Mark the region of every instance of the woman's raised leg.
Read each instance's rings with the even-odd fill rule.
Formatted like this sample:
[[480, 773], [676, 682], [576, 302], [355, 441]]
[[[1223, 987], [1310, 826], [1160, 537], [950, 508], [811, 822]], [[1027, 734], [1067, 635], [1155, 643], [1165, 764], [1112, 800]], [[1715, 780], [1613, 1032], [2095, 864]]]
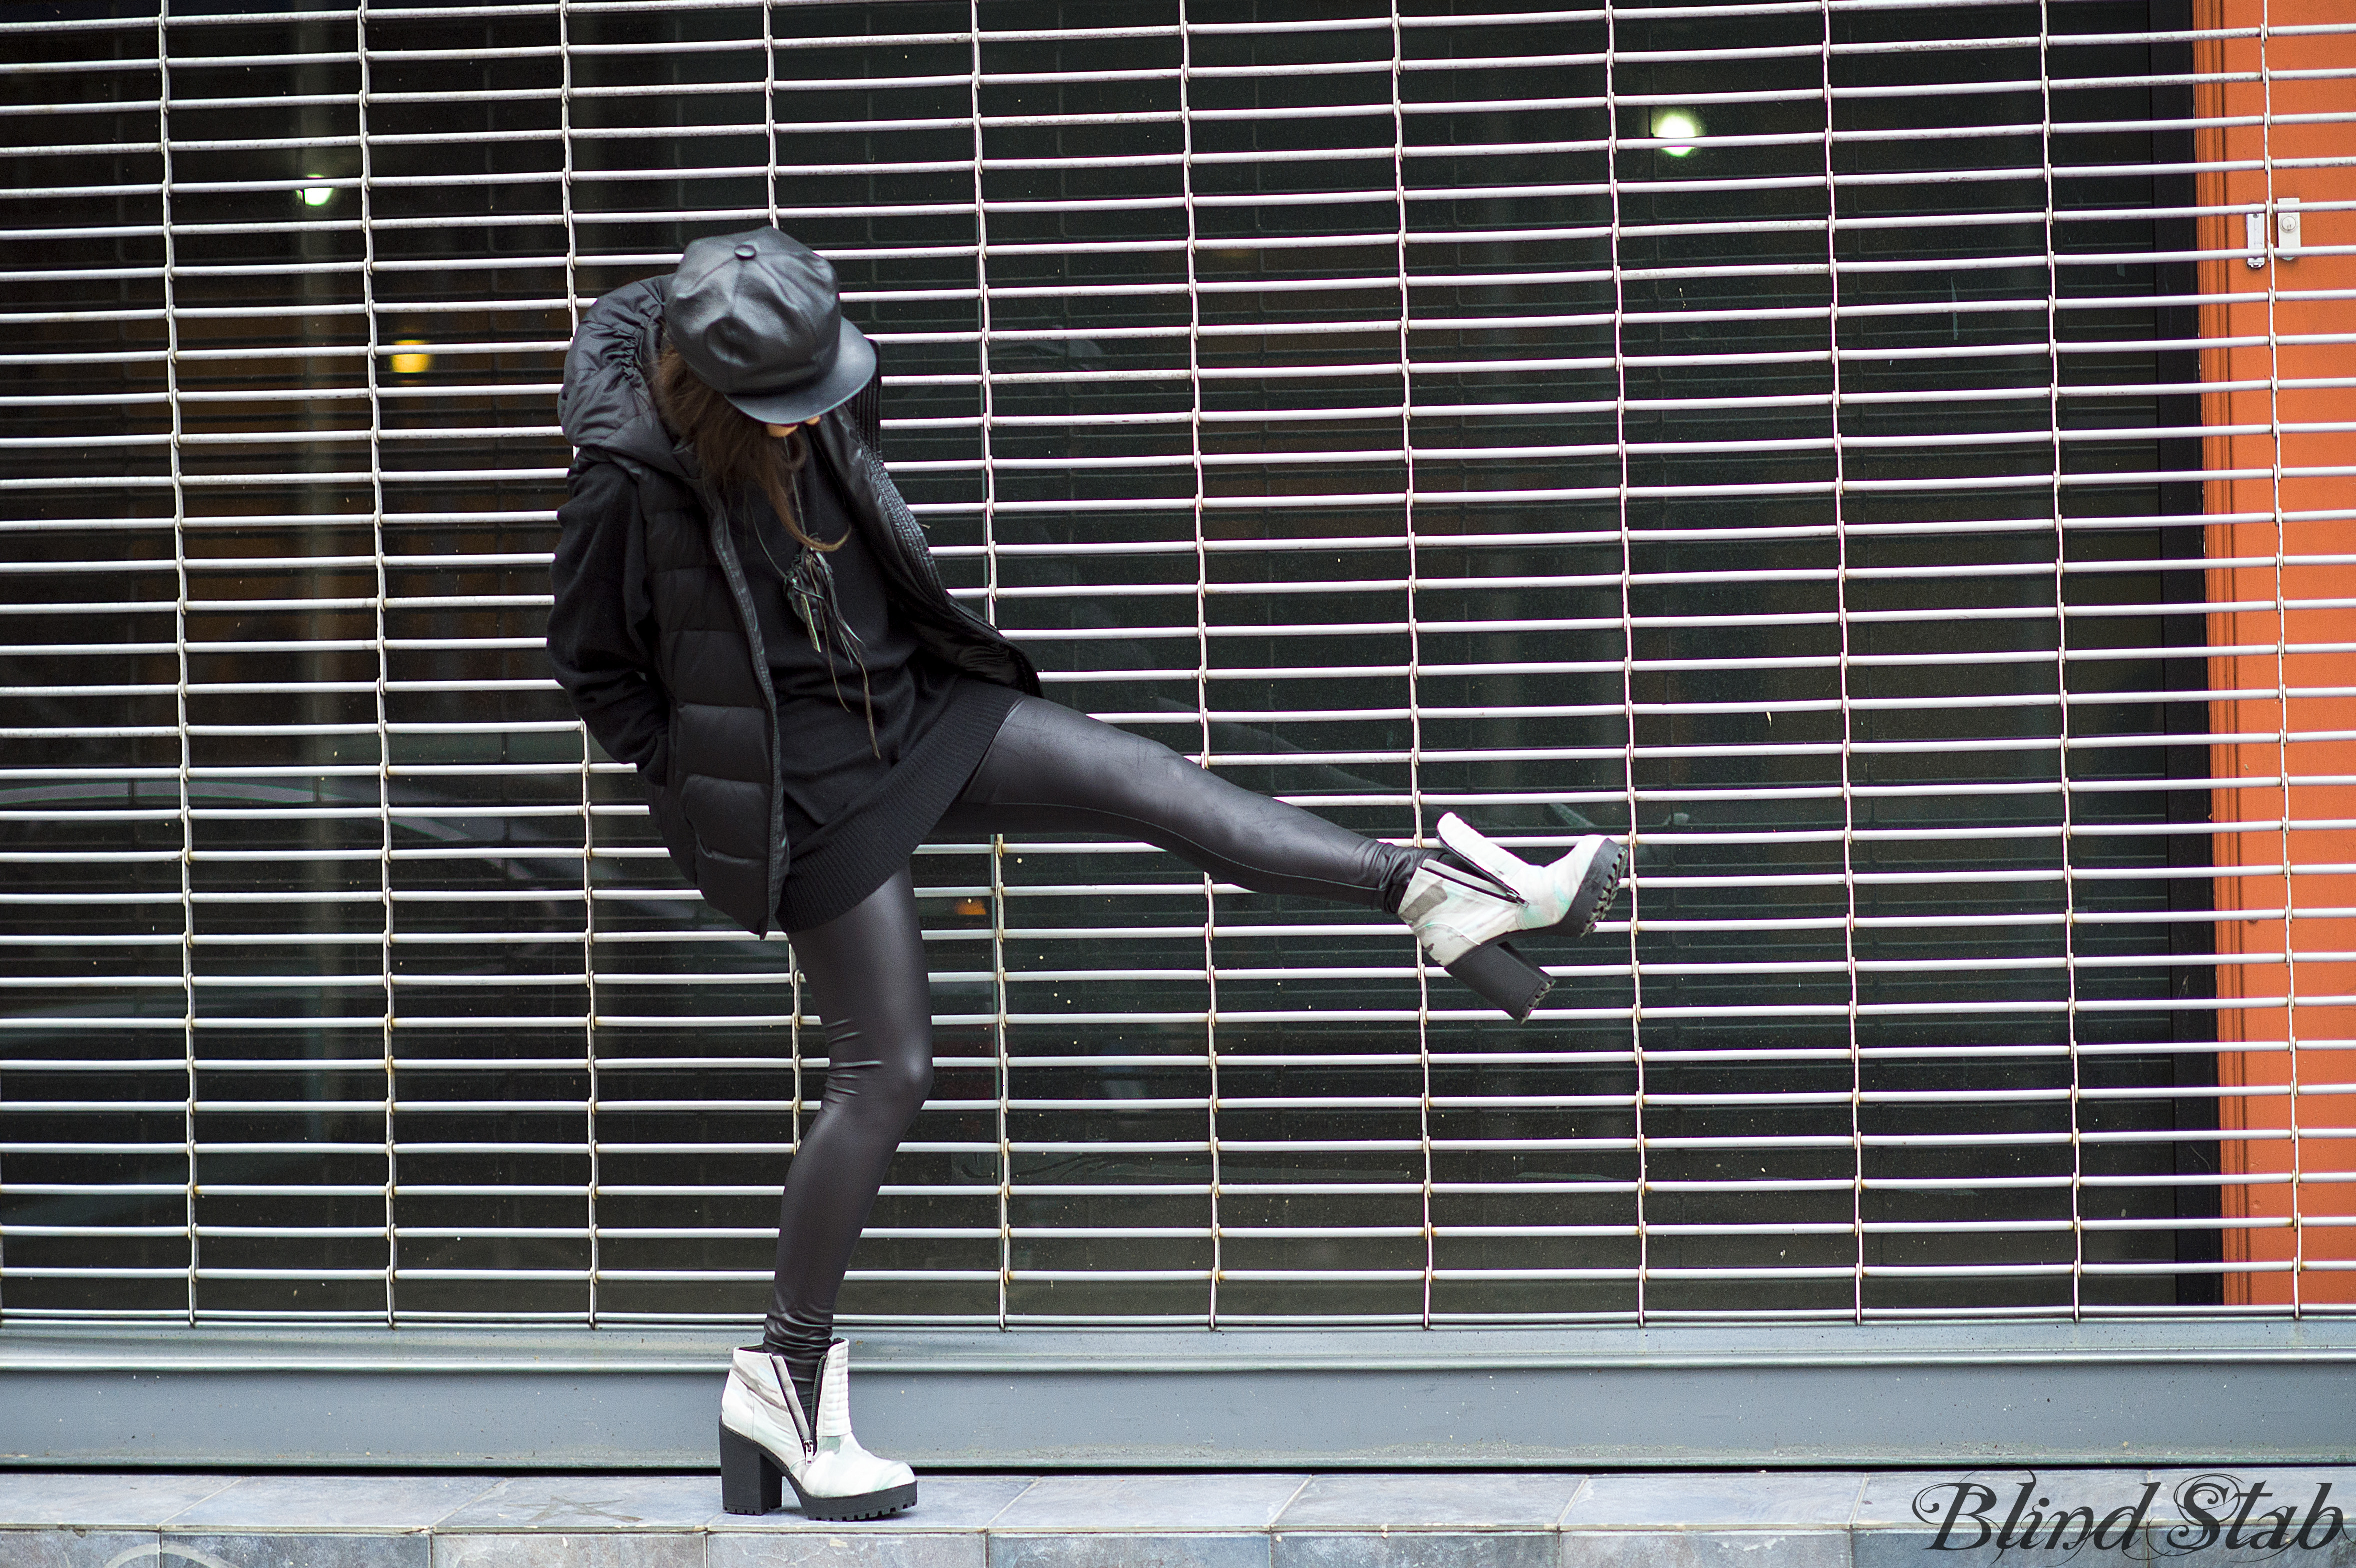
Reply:
[[1033, 697], [1012, 709], [988, 753], [940, 826], [942, 837], [1013, 831], [1091, 831], [1132, 837], [1170, 851], [1214, 876], [1257, 891], [1303, 893], [1396, 912], [1407, 883], [1426, 852], [1370, 840], [1315, 815], [1224, 781], [1159, 743]]
[[1187, 762], [1166, 747], [1039, 699], [1026, 698], [1011, 710], [990, 751], [940, 825], [944, 837], [1031, 831], [1116, 833], [1165, 848], [1209, 874], [1256, 891], [1305, 893], [1382, 909], [1407, 921], [1426, 955], [1517, 1020], [1526, 1019], [1553, 982], [1505, 940], [1515, 933], [1563, 926], [1583, 935], [1612, 901], [1623, 857], [1619, 844], [1600, 835], [1588, 835], [1551, 865], [1531, 866], [1450, 814], [1437, 825], [1451, 856], [1371, 841], [1306, 811], [1258, 795]]

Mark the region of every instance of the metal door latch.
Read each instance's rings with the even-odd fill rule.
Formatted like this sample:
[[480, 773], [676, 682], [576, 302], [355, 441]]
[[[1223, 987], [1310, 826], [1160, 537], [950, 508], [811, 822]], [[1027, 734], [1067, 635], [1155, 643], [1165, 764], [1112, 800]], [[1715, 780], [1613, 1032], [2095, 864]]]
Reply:
[[[2282, 261], [2296, 261], [2302, 249], [2301, 202], [2297, 197], [2278, 197], [2273, 202], [2276, 240], [2272, 254]], [[2244, 211], [2244, 261], [2251, 270], [2264, 268], [2268, 255], [2266, 238], [2267, 208], [2259, 205]]]

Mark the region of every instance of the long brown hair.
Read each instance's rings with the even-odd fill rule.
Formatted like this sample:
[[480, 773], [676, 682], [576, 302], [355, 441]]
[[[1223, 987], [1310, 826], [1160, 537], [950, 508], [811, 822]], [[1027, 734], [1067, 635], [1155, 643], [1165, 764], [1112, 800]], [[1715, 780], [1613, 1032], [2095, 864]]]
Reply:
[[840, 548], [844, 540], [820, 541], [806, 532], [793, 501], [795, 477], [809, 457], [805, 431], [797, 424], [782, 441], [770, 435], [763, 423], [743, 413], [691, 370], [675, 347], [665, 343], [654, 369], [653, 390], [657, 411], [674, 434], [694, 450], [707, 485], [724, 504], [732, 496], [757, 492], [766, 499], [790, 536], [807, 548], [827, 552]]

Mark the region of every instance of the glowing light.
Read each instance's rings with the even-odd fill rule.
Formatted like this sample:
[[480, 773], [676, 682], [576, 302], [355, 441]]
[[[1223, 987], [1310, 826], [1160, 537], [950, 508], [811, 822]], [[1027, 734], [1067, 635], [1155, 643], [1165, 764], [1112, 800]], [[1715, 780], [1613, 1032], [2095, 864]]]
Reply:
[[[331, 201], [335, 194], [335, 187], [321, 185], [298, 187], [296, 194], [298, 199], [306, 206], [314, 208], [324, 207]], [[309, 177], [316, 178], [321, 177], [315, 175]]]
[[1693, 114], [1682, 111], [1673, 111], [1658, 116], [1652, 126], [1654, 135], [1672, 144], [1658, 149], [1667, 156], [1678, 158], [1688, 156], [1695, 149], [1695, 142], [1702, 133], [1702, 125]]
[[[390, 356], [391, 368], [398, 375], [419, 375], [430, 370], [434, 357], [426, 352], [396, 352]], [[399, 347], [415, 348], [417, 340], [402, 340]]]

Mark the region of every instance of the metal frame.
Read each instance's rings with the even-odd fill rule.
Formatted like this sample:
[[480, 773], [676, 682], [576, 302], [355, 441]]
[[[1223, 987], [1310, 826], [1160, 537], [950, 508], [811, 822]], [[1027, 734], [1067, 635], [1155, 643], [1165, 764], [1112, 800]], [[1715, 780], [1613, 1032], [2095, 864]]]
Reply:
[[[1419, 840], [1440, 809], [1556, 814], [1508, 835], [1533, 854], [1559, 847], [1586, 815], [1660, 855], [1763, 854], [1719, 874], [1639, 856], [1612, 949], [1558, 954], [1570, 1003], [1509, 1037], [1476, 1019], [1384, 923], [1215, 888], [1119, 845], [967, 846], [926, 859], [943, 903], [978, 903], [984, 924], [940, 917], [942, 1067], [987, 1088], [943, 1097], [910, 1154], [989, 1170], [904, 1179], [860, 1275], [869, 1317], [997, 1326], [2136, 1316], [2222, 1299], [2087, 1299], [2088, 1282], [2281, 1273], [2220, 1256], [2090, 1256], [2162, 1219], [2093, 1212], [2090, 1195], [2161, 1187], [2212, 1200], [2161, 1218], [2204, 1238], [2219, 1217], [2215, 1177], [2104, 1175], [2089, 1163], [2153, 1134], [2088, 1130], [2123, 1099], [2207, 1107], [2170, 1123], [2174, 1145], [2213, 1144], [2215, 996], [2172, 983], [2222, 961], [2196, 942], [2142, 955], [2149, 994], [2089, 994], [2125, 960], [2097, 950], [2207, 910], [2091, 901], [2208, 870], [2207, 822], [2103, 820], [2122, 795], [2199, 795], [2216, 781], [2182, 761], [2229, 738], [2175, 721], [2162, 732], [2080, 724], [2076, 709], [2147, 700], [2179, 718], [2212, 646], [2186, 599], [2188, 511], [2095, 516], [2115, 475], [2083, 464], [2121, 433], [2098, 412], [2150, 400], [2158, 485], [2197, 484], [2179, 280], [2152, 382], [2086, 368], [2124, 350], [2100, 325], [2120, 296], [2072, 296], [2065, 273], [2190, 264], [2190, 238], [2095, 255], [2073, 233], [2117, 215], [2056, 199], [2081, 168], [2056, 101], [2102, 84], [2175, 94], [2180, 69], [2157, 58], [2095, 79], [2069, 75], [2071, 51], [2175, 48], [2190, 27], [2094, 37], [2056, 0], [2033, 33], [1859, 46], [1837, 35], [1903, 7], [1825, 0], [1677, 16], [1799, 17], [1808, 37], [1716, 57], [1792, 80], [1670, 92], [1647, 77], [1694, 51], [1625, 46], [1610, 5], [1506, 18], [1590, 30], [1600, 46], [1519, 56], [1483, 50], [1494, 18], [1381, 15], [1324, 22], [987, 32], [977, 4], [961, 27], [858, 36], [929, 63], [862, 79], [859, 131], [921, 148], [830, 163], [798, 156], [841, 128], [796, 108], [841, 90], [843, 37], [788, 37], [808, 4], [581, 4], [301, 12], [305, 28], [349, 28], [352, 44], [278, 56], [211, 48], [253, 14], [0, 27], [89, 42], [86, 58], [9, 66], [5, 79], [80, 101], [0, 103], [70, 173], [18, 183], [11, 239], [57, 248], [2, 283], [99, 284], [120, 300], [0, 317], [47, 336], [5, 362], [59, 373], [98, 363], [122, 383], [63, 404], [30, 384], [0, 399], [8, 566], [30, 590], [0, 609], [0, 639], [33, 670], [6, 698], [57, 705], [4, 734], [58, 749], [2, 773], [0, 864], [29, 879], [70, 860], [84, 880], [1, 893], [1, 1073], [44, 1086], [2, 1101], [0, 1309], [20, 1327], [117, 1315], [305, 1319], [262, 1292], [320, 1286], [317, 1318], [394, 1323], [721, 1321], [722, 1307], [612, 1303], [648, 1283], [741, 1287], [759, 1262], [664, 1263], [667, 1244], [755, 1243], [760, 1181], [663, 1161], [782, 1161], [818, 1066], [784, 944], [697, 923], [617, 766], [596, 756], [546, 682], [505, 662], [533, 643], [562, 450], [546, 422], [562, 339], [592, 292], [669, 261], [649, 228], [826, 221], [851, 176], [897, 192], [867, 202], [865, 239], [830, 246], [894, 367], [896, 464], [958, 591], [1043, 654], [1058, 695], [1355, 823]], [[1899, 89], [1842, 84], [1861, 59], [2035, 54], [2039, 69], [1954, 91], [2033, 95], [2036, 118], [1953, 128], [1949, 140], [2035, 138], [1946, 182], [1965, 192], [2031, 180], [2043, 209], [1874, 215], [1898, 176], [1842, 165], [1922, 133], [1854, 123]], [[1918, 1104], [2061, 1106], [2020, 1145], [2067, 1151], [2066, 1169], [1936, 1178], [1871, 1168], [1970, 1140], [1944, 1130], [1874, 1130]], [[387, 173], [387, 158], [447, 144], [402, 119], [467, 105], [552, 115], [541, 170]], [[1656, 109], [1822, 114], [1815, 126], [1719, 138], [1797, 171], [1687, 177]], [[273, 326], [284, 302], [199, 304], [252, 265], [191, 249], [259, 234], [291, 248], [270, 277], [298, 292], [314, 339]], [[2067, 1209], [2020, 1221], [1874, 1216], [1871, 1202], [1930, 1190], [2063, 1191]], [[2038, 232], [1947, 259], [1979, 297], [1876, 298], [1942, 229]], [[2066, 1083], [1965, 1090], [1876, 1087], [1897, 1063], [2059, 1060]], [[145, 1123], [50, 1136], [75, 1117], [173, 1119], [178, 1175], [48, 1179], [39, 1162], [74, 1154], [152, 1161], [166, 1146]], [[1827, 1147], [1846, 1168], [1775, 1179], [1697, 1175], [1672, 1157]], [[1665, 282], [1822, 282], [1822, 304], [1665, 306]], [[1076, 379], [1133, 441], [1118, 452], [1041, 449], [1073, 421], [1035, 400]], [[2034, 407], [2030, 426], [1889, 434], [1873, 419], [1953, 403]], [[1939, 915], [1944, 954], [1898, 946], [1933, 900], [2006, 877], [2024, 908]], [[402, 48], [402, 27], [463, 17], [552, 35], [478, 51]], [[1699, 1089], [1672, 1076], [1699, 1061], [1846, 1077], [1833, 1089]], [[23, 204], [89, 197], [74, 159], [133, 155], [102, 193], [130, 216], [55, 223]], [[1803, 319], [1804, 345], [1665, 349], [1644, 335]], [[1823, 215], [1663, 216], [1652, 203], [1822, 192]], [[538, 87], [420, 87], [400, 72], [470, 62], [546, 69]], [[1655, 247], [1795, 236], [1807, 256], [1696, 266]], [[1647, 378], [1825, 372], [1822, 389], [1662, 392]], [[778, 1128], [728, 1139], [621, 1130], [671, 1115], [775, 1115]], [[1170, 145], [1093, 160], [1015, 139], [1141, 128]], [[2020, 558], [1924, 563], [1871, 555], [1946, 528]], [[1837, 802], [1837, 819], [1711, 827], [1663, 814]], [[548, 199], [524, 212], [434, 215], [410, 203], [442, 187]], [[1239, 127], [1343, 125], [1347, 144], [1306, 151], [1215, 142]], [[350, 156], [351, 172], [193, 177], [206, 160]], [[1562, 173], [1471, 184], [1426, 171], [1468, 156], [1554, 160]], [[491, 319], [494, 306], [537, 324], [403, 345], [391, 318]], [[1175, 213], [1182, 228], [1041, 239], [1028, 221]], [[350, 126], [187, 133], [207, 114], [315, 112]], [[59, 1281], [185, 1282], [185, 1300], [44, 1297]], [[185, 1242], [172, 1264], [59, 1258], [59, 1243]], [[1601, 248], [1509, 268], [1447, 260], [1503, 232], [1513, 245]], [[1793, 1119], [1759, 1135], [1665, 1132], [1679, 1109]], [[769, 1087], [741, 1096], [640, 1087], [665, 1073], [735, 1071]], [[1973, 625], [1967, 651], [1873, 650], [1892, 629]], [[1691, 742], [1677, 729], [1732, 715], [1804, 736]], [[1119, 87], [1143, 107], [1012, 105], [1020, 93]], [[2072, 539], [2149, 530], [2149, 558], [2072, 560]], [[1494, 116], [1549, 124], [1509, 142], [1417, 141]], [[262, 1243], [381, 1244], [380, 1259], [289, 1263]], [[1842, 1256], [1810, 1266], [1755, 1250], [1777, 1236], [1833, 1236]], [[1483, 227], [1454, 203], [1551, 203], [1546, 222]], [[1323, 168], [1314, 189], [1221, 189], [1241, 171]], [[1447, 771], [1541, 764], [1570, 782], [1488, 787]], [[1987, 1300], [1870, 1298], [1890, 1282], [1987, 1285]], [[1991, 384], [1877, 388], [1883, 358]], [[44, 1214], [63, 1204], [177, 1200], [128, 1222]], [[1874, 1250], [2000, 1237], [2013, 1251], [1877, 1260]], [[2077, 778], [2120, 752], [2159, 745], [2153, 778]], [[1987, 727], [1932, 741], [1879, 727], [1973, 711]], [[2095, 604], [2073, 582], [2147, 573], [2148, 600]], [[576, 1159], [535, 1179], [466, 1175], [466, 1160]], [[1731, 788], [1673, 771], [1736, 752], [1761, 778]], [[1705, 552], [1784, 541], [1825, 560], [1727, 564]], [[1930, 828], [1874, 815], [1967, 801], [1985, 815]], [[1677, 1203], [1742, 1195], [1764, 1218], [1675, 1218]], [[1953, 977], [1983, 966], [2019, 998], [1958, 1003]], [[297, 1033], [322, 1042], [298, 1090], [272, 1088]], [[2071, 670], [2147, 670], [2147, 688], [2084, 693]], [[2152, 646], [2094, 646], [2121, 614], [2164, 628]], [[1912, 671], [1966, 671], [1979, 685], [1943, 696], [1901, 689]], [[678, 18], [664, 42], [581, 37], [647, 16]], [[2168, 1058], [2166, 1083], [2090, 1080], [2124, 1059]], [[1697, 1285], [1799, 1293], [1751, 1307], [1676, 1294]], [[1979, 782], [1891, 780], [1937, 750]], [[1807, 606], [1747, 617], [1710, 607], [1773, 590]], [[1814, 933], [1819, 951], [1751, 960], [1735, 946]], [[1594, 73], [1597, 90], [1533, 90], [1513, 72]], [[2134, 869], [2089, 870], [2090, 857], [2165, 837]], [[2098, 1038], [2105, 1018], [2147, 1016], [2167, 1038]], [[510, 1035], [562, 1042], [481, 1075]], [[1300, 96], [1246, 109], [1210, 96], [1235, 83]], [[1061, 49], [1138, 51], [1146, 64], [1061, 65]], [[1472, 674], [1537, 698], [1494, 702], [1446, 684]], [[535, 1010], [480, 999], [539, 985], [566, 998]], [[1117, 1173], [1038, 1174], [1078, 1146]], [[402, 378], [402, 347], [451, 369], [447, 384]], [[436, 528], [531, 544], [438, 551]], [[234, 206], [330, 193], [291, 219]], [[208, 85], [294, 71], [279, 97]], [[1648, 421], [1727, 419], [1713, 444]], [[1563, 1293], [1491, 1304], [1492, 1277]], [[2053, 757], [2051, 774], [1997, 778], [2006, 758]], [[1332, 1204], [1308, 1224], [1267, 1217], [1279, 1201]], [[2024, 1017], [2062, 1020], [2054, 1041], [2011, 1039]], [[2039, 331], [1965, 340], [2027, 310]], [[1547, 1118], [1624, 1110], [1627, 1131]], [[2053, 797], [2052, 819], [2007, 818], [2014, 802]], [[1847, 1213], [1801, 1212], [1807, 1194], [1847, 1194]], [[334, 1179], [317, 1162], [366, 1156], [371, 1174]], [[1608, 1192], [1626, 1217], [1563, 1218]], [[1730, 902], [1687, 915], [1675, 901], [1714, 888]], [[445, 229], [449, 253], [385, 253]], [[1834, 672], [1812, 697], [1762, 683]], [[1760, 523], [1773, 506], [1810, 504], [1806, 520]]]

